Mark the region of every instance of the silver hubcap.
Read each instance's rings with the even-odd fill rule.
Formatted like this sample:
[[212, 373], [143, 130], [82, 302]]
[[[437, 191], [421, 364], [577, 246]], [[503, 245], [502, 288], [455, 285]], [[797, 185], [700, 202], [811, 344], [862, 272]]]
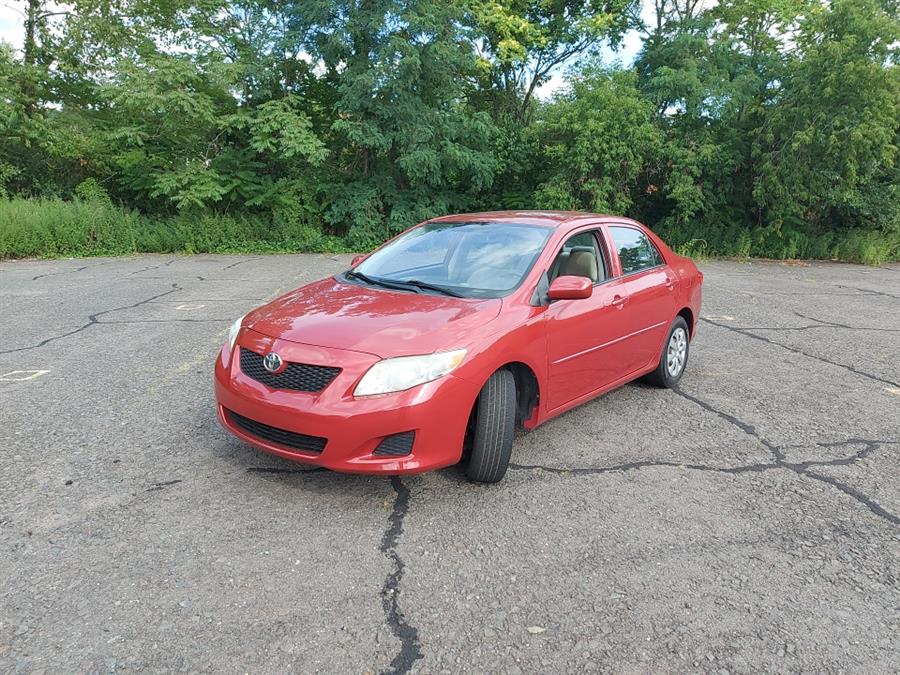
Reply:
[[677, 377], [683, 369], [686, 361], [687, 353], [687, 335], [683, 328], [677, 327], [673, 332], [668, 343], [666, 355], [666, 362], [668, 374], [672, 377]]

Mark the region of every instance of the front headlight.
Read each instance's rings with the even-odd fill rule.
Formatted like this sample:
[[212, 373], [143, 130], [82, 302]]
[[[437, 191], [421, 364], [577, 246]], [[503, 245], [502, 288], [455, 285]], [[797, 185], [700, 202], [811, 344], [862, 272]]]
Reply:
[[439, 378], [449, 373], [461, 363], [467, 353], [465, 349], [427, 355], [399, 357], [382, 360], [370, 368], [354, 390], [354, 396], [366, 396], [401, 391]]
[[237, 319], [230, 327], [228, 331], [227, 338], [227, 343], [229, 346], [229, 350], [233, 350], [237, 338], [241, 328], [244, 315]]

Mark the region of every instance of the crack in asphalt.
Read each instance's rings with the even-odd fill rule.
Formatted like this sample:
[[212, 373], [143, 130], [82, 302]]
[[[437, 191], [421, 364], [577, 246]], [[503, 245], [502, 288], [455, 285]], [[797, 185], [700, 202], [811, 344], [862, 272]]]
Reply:
[[735, 290], [732, 292], [736, 295], [746, 296], [750, 298], [762, 298], [779, 297], [800, 298], [817, 297], [824, 296], [829, 298], [840, 297], [857, 297], [861, 294], [854, 292], [846, 293], [840, 293], [828, 291], [810, 291], [806, 292], [802, 291], [791, 292], [769, 291], [749, 291]]
[[773, 453], [774, 462], [769, 465], [753, 465], [731, 468], [727, 473], [738, 473], [746, 471], [760, 471], [783, 468], [790, 470], [799, 475], [806, 476], [829, 484], [855, 499], [875, 515], [896, 525], [900, 525], [900, 516], [890, 512], [862, 492], [840, 481], [836, 478], [809, 471], [811, 467], [845, 466], [868, 457], [880, 445], [900, 445], [900, 441], [874, 440], [854, 438], [836, 442], [817, 442], [817, 446], [829, 448], [858, 444], [863, 444], [864, 448], [848, 458], [794, 463], [785, 461], [784, 446], [776, 446], [759, 435], [753, 426], [729, 414], [719, 410], [710, 404], [685, 393], [679, 389], [674, 389], [676, 393], [724, 419], [754, 438]]
[[866, 331], [889, 332], [900, 332], [900, 329], [895, 329], [875, 327], [853, 326], [837, 322], [823, 320], [815, 317], [810, 316], [794, 311], [793, 313], [798, 317], [813, 321], [820, 325], [809, 326], [804, 328], [830, 327], [851, 330]]
[[833, 361], [824, 357], [809, 353], [801, 349], [776, 341], [764, 336], [754, 333], [747, 329], [728, 325], [703, 317], [700, 320], [708, 324], [722, 328], [771, 345], [777, 346], [794, 353], [834, 366], [841, 368], [858, 375], [881, 383], [900, 388], [900, 383], [860, 370], [853, 366], [844, 363]]
[[840, 481], [833, 477], [806, 470], [796, 472], [832, 486], [852, 497], [865, 506], [873, 513], [882, 518], [896, 525], [900, 525], [900, 516], [899, 516], [888, 511], [861, 491]]
[[714, 414], [734, 426], [738, 428], [746, 434], [754, 438], [770, 451], [773, 455], [776, 462], [782, 462], [785, 458], [782, 449], [776, 446], [764, 438], [758, 433], [753, 425], [749, 424], [730, 414], [716, 408], [712, 405], [677, 388], [672, 390], [676, 394], [692, 402], [705, 410]]
[[[840, 481], [836, 478], [808, 470], [813, 467], [847, 466], [865, 457], [861, 452], [851, 457], [832, 460], [821, 460], [796, 463], [777, 461], [731, 467], [723, 467], [668, 461], [645, 460], [601, 467], [555, 467], [537, 464], [509, 464], [510, 470], [538, 470], [557, 475], [584, 476], [597, 475], [658, 467], [669, 468], [735, 475], [746, 473], [759, 473], [767, 471], [784, 469], [831, 485], [859, 502], [875, 515], [895, 525], [900, 525], [900, 517], [884, 508], [869, 496], [859, 490]], [[891, 441], [871, 441], [859, 439], [850, 439], [840, 444], [871, 443], [864, 451], [868, 455], [870, 450], [884, 444], [895, 443]]]
[[[207, 277], [196, 275], [188, 278], [196, 279], [202, 282], [246, 282], [248, 279], [235, 278]], [[165, 277], [141, 277], [145, 279], [154, 278], [167, 278]]]
[[[400, 640], [400, 649], [383, 673], [397, 675], [408, 673], [416, 661], [424, 657], [419, 640], [418, 629], [410, 625], [400, 606], [401, 583], [405, 572], [405, 563], [398, 553], [397, 548], [403, 529], [403, 522], [409, 509], [410, 491], [399, 476], [392, 476], [390, 480], [391, 486], [396, 495], [388, 521], [388, 526], [383, 535], [379, 550], [391, 563], [391, 570], [386, 577], [380, 593], [383, 610], [388, 627], [393, 635]], [[301, 469], [277, 467], [249, 467], [247, 473], [274, 474], [307, 474], [329, 471], [323, 467], [312, 467], [308, 469]]]
[[90, 266], [87, 265], [73, 269], [56, 272], [41, 274], [32, 277], [31, 281], [35, 281], [42, 278], [59, 275], [79, 272], [89, 268]]
[[380, 549], [392, 564], [393, 569], [387, 576], [381, 591], [382, 607], [390, 630], [401, 642], [400, 650], [383, 673], [399, 674], [409, 672], [416, 660], [423, 658], [417, 628], [410, 626], [399, 605], [400, 585], [405, 569], [405, 564], [396, 549], [403, 530], [403, 522], [409, 508], [410, 492], [399, 476], [391, 476], [391, 485], [396, 494], [389, 520], [389, 525], [383, 536]]
[[[900, 444], [900, 441], [878, 440], [852, 438], [844, 441], [828, 442], [819, 442], [814, 444], [823, 448], [838, 448], [851, 445], [864, 445], [865, 447], [848, 457], [826, 460], [811, 460], [803, 462], [783, 462], [784, 465], [795, 470], [804, 470], [811, 467], [824, 466], [845, 466], [866, 458], [882, 445], [893, 445]], [[809, 447], [805, 444], [793, 446], [781, 446], [785, 449]]]
[[865, 294], [874, 295], [896, 299], [900, 299], [900, 296], [881, 291], [837, 284], [830, 284], [835, 287], [844, 289], [857, 291], [858, 293]]
[[798, 326], [741, 326], [740, 329], [745, 330], [781, 332], [797, 332], [816, 329], [823, 329], [836, 328], [854, 331], [871, 332], [871, 331], [882, 332], [895, 332], [900, 333], [900, 329], [879, 328], [871, 327], [855, 327], [824, 323], [818, 324]]
[[[747, 326], [731, 327], [746, 331], [758, 330], [762, 331], [783, 332], [788, 332], [803, 331], [813, 329], [818, 329], [835, 328], [854, 331], [872, 331], [877, 332], [900, 333], [900, 329], [895, 329], [865, 326], [853, 326], [836, 322], [827, 321], [813, 317], [794, 311], [793, 314], [798, 317], [816, 322], [816, 324], [799, 326]], [[702, 319], [706, 320], [704, 316]]]
[[708, 403], [679, 389], [671, 390], [707, 411], [716, 415], [755, 439], [773, 454], [773, 462], [724, 467], [659, 460], [644, 460], [601, 467], [555, 467], [536, 464], [525, 465], [510, 463], [509, 468], [513, 470], [541, 470], [552, 474], [573, 476], [596, 475], [657, 467], [664, 467], [735, 475], [745, 473], [785, 469], [830, 485], [856, 500], [876, 516], [896, 525], [900, 525], [900, 516], [889, 511], [863, 492], [831, 476], [809, 471], [815, 467], [827, 467], [846, 466], [866, 458], [882, 445], [900, 445], [900, 441], [853, 438], [836, 442], [820, 442], [815, 444], [826, 449], [854, 445], [864, 445], [862, 449], [850, 456], [829, 460], [814, 460], [802, 462], [787, 462], [784, 449], [803, 446], [777, 446], [761, 436], [752, 425], [730, 414], [720, 410]]
[[131, 272], [127, 276], [133, 276], [141, 273], [142, 272], [156, 269], [160, 269], [164, 267], [168, 267], [173, 264], [177, 260], [173, 258], [173, 259], [161, 264], [155, 265], [150, 265], [135, 271]]
[[183, 482], [181, 479], [172, 480], [161, 482], [153, 483], [152, 486], [146, 489], [147, 492], [161, 490], [167, 487]]
[[[405, 570], [405, 563], [396, 550], [403, 531], [403, 522], [409, 509], [410, 491], [399, 476], [391, 476], [390, 483], [396, 495], [384, 534], [379, 548], [381, 552], [391, 563], [391, 571], [387, 574], [380, 593], [382, 607], [387, 625], [391, 632], [400, 642], [400, 649], [383, 673], [397, 675], [408, 673], [416, 661], [424, 657], [419, 640], [418, 629], [410, 625], [400, 606], [401, 584]], [[306, 474], [329, 471], [323, 467], [312, 467], [308, 469], [300, 469], [277, 467], [249, 467], [247, 473], [276, 474]]]
[[104, 260], [104, 261], [91, 265], [85, 265], [74, 269], [70, 269], [56, 272], [51, 272], [37, 275], [31, 278], [31, 282], [45, 277], [76, 273], [88, 269], [93, 269], [116, 262], [113, 260]]
[[662, 467], [730, 474], [736, 474], [748, 472], [761, 472], [777, 467], [776, 463], [765, 463], [732, 467], [718, 467], [669, 461], [642, 460], [601, 467], [554, 467], [536, 464], [522, 464], [510, 463], [509, 468], [515, 470], [539, 470], [558, 475], [596, 475], [648, 468]]
[[260, 259], [262, 256], [255, 256], [257, 257], [252, 257], [235, 262], [224, 267], [221, 269], [224, 270], [231, 269], [239, 265], [256, 260]]
[[138, 307], [178, 291], [183, 290], [177, 283], [173, 283], [171, 289], [148, 298], [129, 305], [109, 309], [89, 315], [88, 320], [86, 323], [73, 330], [47, 338], [35, 344], [28, 346], [5, 350], [0, 350], [0, 355], [20, 352], [40, 348], [50, 343], [81, 332], [94, 325], [112, 322], [103, 322], [99, 321], [99, 317], [109, 314], [113, 312], [131, 309]]

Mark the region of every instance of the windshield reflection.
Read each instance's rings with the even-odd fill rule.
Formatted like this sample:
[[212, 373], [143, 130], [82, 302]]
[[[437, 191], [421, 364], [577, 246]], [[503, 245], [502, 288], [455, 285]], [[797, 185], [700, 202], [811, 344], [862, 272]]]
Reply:
[[424, 223], [373, 254], [354, 268], [356, 282], [375, 284], [409, 284], [410, 291], [482, 298], [496, 298], [507, 294], [519, 286], [527, 275], [550, 235], [550, 228], [512, 223], [482, 222]]

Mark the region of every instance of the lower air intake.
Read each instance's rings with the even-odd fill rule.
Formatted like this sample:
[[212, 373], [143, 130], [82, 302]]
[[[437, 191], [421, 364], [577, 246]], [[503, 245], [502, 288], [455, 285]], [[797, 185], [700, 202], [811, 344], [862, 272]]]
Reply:
[[372, 455], [383, 456], [402, 456], [409, 455], [412, 449], [416, 433], [411, 431], [389, 436], [383, 439], [379, 444]]
[[318, 454], [322, 452], [327, 442], [326, 438], [307, 435], [281, 429], [247, 418], [227, 409], [227, 418], [238, 427], [250, 435], [286, 448], [298, 450], [305, 452]]

